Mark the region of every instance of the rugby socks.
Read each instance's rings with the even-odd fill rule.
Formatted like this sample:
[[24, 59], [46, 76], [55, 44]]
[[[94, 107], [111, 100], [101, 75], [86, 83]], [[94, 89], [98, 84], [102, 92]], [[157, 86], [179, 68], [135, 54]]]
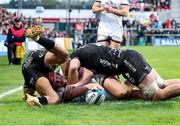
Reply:
[[47, 98], [43, 96], [39, 96], [37, 97], [39, 101], [42, 105], [44, 105], [48, 104]]
[[45, 47], [45, 49], [49, 50], [53, 48], [55, 44], [56, 43], [52, 40], [39, 36], [38, 36], [36, 40], [36, 42], [44, 47]]

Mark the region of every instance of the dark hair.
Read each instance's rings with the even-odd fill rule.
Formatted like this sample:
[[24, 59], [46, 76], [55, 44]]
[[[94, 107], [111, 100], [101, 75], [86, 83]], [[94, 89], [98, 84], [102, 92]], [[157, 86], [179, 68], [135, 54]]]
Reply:
[[20, 22], [21, 20], [21, 18], [19, 17], [17, 17], [13, 20], [16, 22]]

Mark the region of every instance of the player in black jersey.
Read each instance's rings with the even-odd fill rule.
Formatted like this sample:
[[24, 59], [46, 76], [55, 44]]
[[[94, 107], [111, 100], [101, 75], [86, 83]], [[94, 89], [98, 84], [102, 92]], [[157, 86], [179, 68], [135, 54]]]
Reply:
[[87, 45], [82, 47], [74, 51], [71, 55], [71, 59], [69, 69], [69, 77], [79, 78], [78, 77], [78, 72], [77, 72], [80, 67], [84, 67], [92, 71], [91, 74], [89, 72], [89, 76], [94, 76], [92, 75], [98, 73], [103, 74], [107, 76], [103, 79], [103, 85], [104, 87], [108, 92], [116, 97], [121, 98], [127, 97], [131, 92], [132, 91], [130, 87], [123, 85], [125, 84], [120, 85], [118, 80], [114, 78], [114, 75], [118, 75], [122, 74], [124, 78], [125, 78], [134, 85], [138, 87], [142, 92], [145, 95], [149, 98], [151, 98], [154, 100], [162, 100], [166, 99], [180, 95], [180, 79], [163, 80], [159, 75], [147, 62], [140, 53], [134, 50], [129, 49], [125, 50], [119, 49], [114, 49], [104, 46], [97, 44], [89, 44]]
[[[68, 55], [68, 52], [53, 41], [39, 36], [43, 31], [44, 30], [40, 27], [32, 27], [32, 28], [26, 30], [26, 36], [33, 39], [34, 40], [39, 44], [45, 47], [46, 50], [42, 50], [32, 51], [25, 60], [23, 64], [22, 65], [22, 73], [24, 77], [25, 82], [24, 83], [24, 89], [23, 87], [26, 102], [30, 105], [33, 106], [41, 106], [47, 104], [56, 104], [64, 101], [68, 101], [87, 92], [89, 89], [93, 89], [97, 87], [101, 87], [98, 85], [87, 85], [70, 89], [72, 88], [66, 88], [67, 83], [66, 79], [62, 76], [54, 72], [53, 68], [52, 70], [52, 65], [56, 64], [60, 64], [64, 63], [67, 59]], [[35, 91], [36, 91], [41, 95], [39, 96], [33, 96]]]

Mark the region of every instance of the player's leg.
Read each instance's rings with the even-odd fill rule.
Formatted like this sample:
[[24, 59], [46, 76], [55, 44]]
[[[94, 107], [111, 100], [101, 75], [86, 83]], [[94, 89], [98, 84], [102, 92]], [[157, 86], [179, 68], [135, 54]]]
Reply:
[[152, 69], [152, 71], [155, 77], [157, 83], [160, 88], [164, 88], [170, 85], [175, 84], [180, 84], [180, 79], [171, 79], [165, 80], [162, 78], [160, 76], [155, 69]]
[[110, 45], [108, 45], [112, 48], [119, 49], [121, 45], [122, 41], [122, 34], [124, 33], [121, 33], [121, 29], [118, 33], [117, 30], [115, 33], [111, 33], [110, 36], [111, 39], [108, 41], [110, 41]]
[[54, 42], [54, 41], [40, 36], [44, 31], [44, 29], [43, 28], [39, 26], [35, 26], [35, 27], [30, 28], [26, 30], [26, 36], [32, 39], [36, 42], [44, 47], [49, 51], [45, 57], [45, 61], [44, 61], [46, 65], [52, 64], [56, 64], [56, 63], [60, 64], [66, 61], [67, 59], [68, 54], [67, 50], [63, 48], [59, 45]]
[[143, 79], [143, 80], [139, 85], [138, 87], [144, 92], [142, 93], [148, 96], [148, 97], [153, 99], [154, 100], [163, 100], [167, 99], [180, 95], [180, 84], [173, 84], [166, 87], [162, 89], [160, 89], [156, 81], [157, 76], [154, 75], [152, 71]]
[[68, 76], [69, 66], [69, 61], [65, 61], [67, 62], [62, 63], [60, 68], [61, 68], [63, 76], [68, 80]]
[[117, 49], [120, 48], [121, 44], [121, 42], [119, 41], [110, 40], [110, 45], [108, 45], [112, 48], [113, 48]]
[[132, 91], [128, 98], [128, 99], [132, 99], [134, 100], [137, 99], [135, 100], [139, 99], [137, 100], [141, 99], [146, 100], [148, 99], [137, 86], [132, 85], [129, 81], [125, 80], [124, 83], [129, 86], [132, 87]]
[[98, 43], [105, 46], [109, 46], [110, 42], [109, 41], [109, 35], [104, 33], [98, 33], [97, 39], [97, 43]]
[[109, 77], [105, 78], [104, 83], [103, 81], [103, 86], [105, 90], [113, 96], [119, 99], [124, 99], [128, 98], [132, 91], [132, 88], [131, 87], [124, 84], [125, 83], [120, 83], [119, 80], [118, 81], [115, 77], [111, 76], [113, 77]]
[[47, 104], [55, 104], [59, 102], [60, 102], [61, 99], [59, 97], [52, 87], [48, 79], [44, 77], [39, 77], [41, 78], [37, 79], [36, 83], [35, 86], [36, 84], [36, 89], [38, 93], [42, 95], [43, 98], [43, 96], [46, 97], [47, 101]]
[[50, 84], [50, 83], [48, 79], [44, 77], [39, 77], [41, 78], [38, 78], [35, 84], [36, 90], [40, 95], [41, 96], [33, 96], [29, 94], [25, 94], [26, 98], [26, 102], [31, 106], [37, 106], [42, 107], [42, 105], [51, 104], [56, 104], [60, 102], [60, 100], [62, 100], [54, 90]]

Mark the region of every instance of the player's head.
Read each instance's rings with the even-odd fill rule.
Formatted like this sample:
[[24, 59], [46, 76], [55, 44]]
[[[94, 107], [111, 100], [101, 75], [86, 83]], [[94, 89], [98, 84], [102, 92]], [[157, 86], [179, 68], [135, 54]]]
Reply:
[[14, 24], [16, 28], [20, 28], [22, 26], [22, 22], [20, 17], [16, 17], [14, 20]]

